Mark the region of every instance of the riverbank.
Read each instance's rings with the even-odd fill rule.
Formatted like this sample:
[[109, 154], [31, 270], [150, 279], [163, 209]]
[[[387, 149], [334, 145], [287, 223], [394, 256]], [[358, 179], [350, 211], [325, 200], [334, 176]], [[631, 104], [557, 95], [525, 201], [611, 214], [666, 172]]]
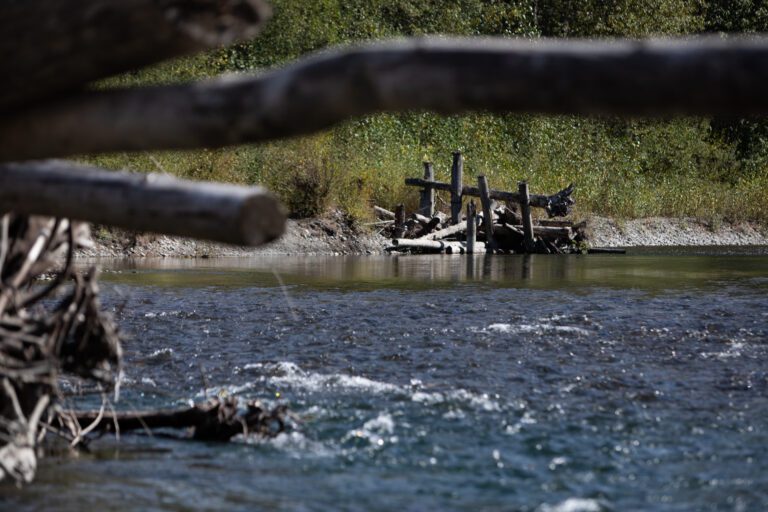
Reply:
[[[317, 255], [380, 254], [389, 242], [387, 238], [357, 225], [341, 212], [335, 212], [324, 217], [288, 221], [286, 234], [276, 242], [257, 248], [246, 248], [160, 235], [130, 233], [118, 230], [94, 229], [94, 247], [79, 251], [78, 257], [172, 257], [197, 258], [292, 254]], [[590, 246], [601, 247], [747, 245], [768, 245], [768, 227], [755, 223], [721, 223], [717, 225], [700, 220], [656, 217], [630, 220], [619, 220], [596, 216], [588, 218], [586, 232]]]

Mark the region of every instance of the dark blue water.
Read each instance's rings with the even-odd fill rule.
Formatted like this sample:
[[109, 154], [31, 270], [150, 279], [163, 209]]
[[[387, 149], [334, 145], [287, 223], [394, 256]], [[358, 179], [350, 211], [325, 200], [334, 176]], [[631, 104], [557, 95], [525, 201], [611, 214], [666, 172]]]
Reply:
[[[135, 264], [116, 263], [102, 276], [105, 306], [115, 311], [126, 334], [127, 372], [119, 408], [177, 406], [215, 394], [234, 394], [288, 404], [300, 419], [293, 431], [270, 441], [244, 440], [228, 444], [194, 443], [137, 435], [94, 441], [92, 454], [44, 458], [35, 484], [22, 490], [4, 487], [0, 505], [9, 510], [82, 510], [91, 507], [133, 510], [521, 510], [542, 511], [653, 510], [763, 510], [768, 508], [768, 256], [758, 253], [714, 256], [700, 254], [558, 257], [295, 258]], [[84, 408], [96, 404], [93, 396], [74, 399]]]

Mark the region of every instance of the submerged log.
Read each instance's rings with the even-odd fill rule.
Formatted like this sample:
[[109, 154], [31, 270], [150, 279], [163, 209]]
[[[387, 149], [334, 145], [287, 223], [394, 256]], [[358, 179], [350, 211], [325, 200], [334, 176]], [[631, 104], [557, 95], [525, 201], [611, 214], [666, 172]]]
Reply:
[[253, 401], [246, 403], [242, 409], [236, 397], [224, 400], [215, 399], [186, 409], [113, 413], [103, 411], [83, 412], [74, 412], [73, 416], [82, 429], [88, 427], [95, 431], [123, 432], [136, 430], [151, 431], [157, 429], [192, 429], [191, 439], [210, 441], [227, 441], [237, 435], [258, 434], [267, 437], [273, 437], [286, 429], [286, 406], [279, 406], [272, 410], [266, 409], [258, 402]]
[[271, 12], [261, 0], [197, 0], [184, 2], [176, 0], [24, 0], [3, 3], [0, 9], [0, 77], [0, 110], [18, 109], [33, 101], [84, 88], [85, 84], [94, 80], [148, 65], [167, 59], [208, 49], [253, 37]]
[[125, 229], [199, 238], [234, 244], [255, 246], [274, 240], [285, 231], [286, 213], [278, 200], [263, 188], [213, 183], [190, 182], [163, 175], [112, 172], [61, 161], [0, 164], [0, 210], [32, 215], [44, 215], [69, 218], [121, 227]]
[[[346, 120], [384, 111], [397, 112], [425, 109], [444, 114], [459, 114], [469, 111], [632, 116], [713, 115], [738, 116], [768, 114], [768, 98], [764, 86], [768, 79], [768, 39], [709, 38], [679, 41], [573, 41], [540, 40], [417, 38], [323, 52], [275, 71], [258, 76], [226, 78], [200, 83], [114, 91], [94, 91], [4, 118], [0, 126], [0, 159], [5, 161], [113, 151], [215, 147], [314, 133]], [[29, 75], [24, 77], [22, 87], [31, 87]], [[5, 78], [15, 73], [11, 60]], [[21, 45], [13, 39], [14, 52]]]

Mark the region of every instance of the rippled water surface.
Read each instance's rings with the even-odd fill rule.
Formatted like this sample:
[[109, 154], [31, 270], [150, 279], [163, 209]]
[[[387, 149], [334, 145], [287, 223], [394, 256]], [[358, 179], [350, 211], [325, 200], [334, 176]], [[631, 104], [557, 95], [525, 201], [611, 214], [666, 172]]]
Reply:
[[[563, 512], [613, 510], [764, 510], [768, 508], [768, 256], [762, 249], [713, 254], [696, 249], [667, 254], [648, 252], [619, 256], [276, 258], [104, 263], [103, 288], [105, 307], [115, 310], [127, 338], [127, 376], [119, 406], [124, 408], [178, 406], [211, 394], [234, 394], [288, 404], [301, 418], [295, 430], [270, 441], [217, 444], [185, 442], [137, 435], [94, 441], [92, 454], [44, 458], [35, 485], [24, 489], [2, 488], [0, 507], [10, 510], [164, 509], [254, 510], [527, 510]], [[80, 406], [93, 407], [95, 398], [83, 397]]]

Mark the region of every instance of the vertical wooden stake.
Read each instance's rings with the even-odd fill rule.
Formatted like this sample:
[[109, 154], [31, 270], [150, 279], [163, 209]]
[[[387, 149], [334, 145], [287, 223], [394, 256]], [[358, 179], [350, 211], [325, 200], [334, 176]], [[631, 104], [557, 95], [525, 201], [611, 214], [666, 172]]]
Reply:
[[396, 206], [395, 215], [395, 223], [393, 235], [393, 238], [398, 239], [403, 237], [405, 229], [405, 209], [404, 204], [400, 204]]
[[[430, 218], [434, 216], [435, 200], [435, 191], [433, 187], [429, 186], [422, 189], [420, 199], [419, 213], [426, 216], [430, 217]], [[424, 180], [431, 182], [434, 182], [434, 172], [432, 162], [424, 162]]]
[[467, 213], [466, 246], [467, 254], [474, 254], [475, 250], [477, 220], [476, 213], [476, 209], [474, 201], [470, 201], [467, 205]]
[[493, 228], [492, 205], [488, 181], [485, 175], [480, 175], [478, 178], [478, 183], [483, 211], [483, 225], [486, 238], [486, 249], [489, 254], [495, 250], [496, 246], [493, 233]]
[[458, 151], [453, 153], [453, 162], [451, 176], [451, 223], [454, 225], [459, 223], [461, 219], [460, 219], [462, 203], [463, 175], [463, 158], [461, 152]]
[[524, 234], [524, 244], [525, 250], [529, 253], [535, 252], [535, 244], [533, 232], [533, 227], [531, 214], [529, 192], [527, 181], [523, 181], [519, 183], [519, 190], [521, 210]]

